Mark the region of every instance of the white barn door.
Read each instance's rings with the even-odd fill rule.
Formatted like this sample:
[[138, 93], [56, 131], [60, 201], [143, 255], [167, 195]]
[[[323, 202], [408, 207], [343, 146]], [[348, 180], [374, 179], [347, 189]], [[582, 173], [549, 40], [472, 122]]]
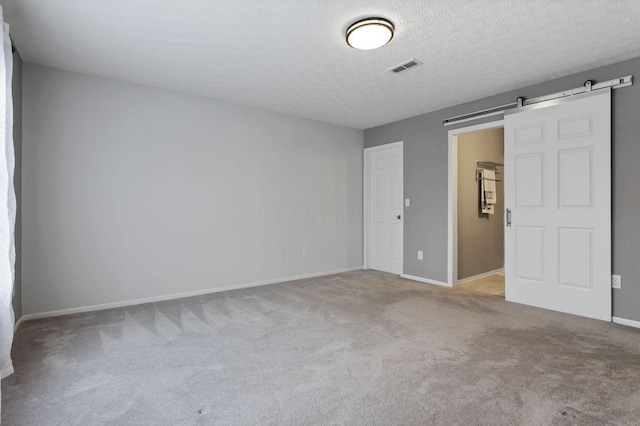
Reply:
[[611, 319], [611, 89], [602, 90], [521, 108], [505, 114], [505, 206], [508, 210], [506, 217], [505, 248], [506, 300], [607, 321]]
[[403, 267], [403, 149], [403, 143], [394, 143], [365, 150], [368, 154], [368, 168], [369, 172], [368, 181], [369, 192], [368, 196], [369, 252], [369, 267], [372, 269], [402, 275]]

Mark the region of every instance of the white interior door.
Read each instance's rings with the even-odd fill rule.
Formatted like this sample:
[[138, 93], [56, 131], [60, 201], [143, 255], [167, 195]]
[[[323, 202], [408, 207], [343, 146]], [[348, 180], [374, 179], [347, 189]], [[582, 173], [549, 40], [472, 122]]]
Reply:
[[396, 274], [402, 274], [403, 260], [402, 254], [403, 246], [403, 150], [402, 143], [395, 143], [382, 147], [371, 148], [368, 152], [369, 190], [368, 204], [369, 224], [369, 268]]
[[610, 88], [595, 92], [530, 106], [505, 115], [505, 207], [511, 210], [511, 225], [505, 229], [506, 300], [608, 321], [611, 321], [611, 99]]

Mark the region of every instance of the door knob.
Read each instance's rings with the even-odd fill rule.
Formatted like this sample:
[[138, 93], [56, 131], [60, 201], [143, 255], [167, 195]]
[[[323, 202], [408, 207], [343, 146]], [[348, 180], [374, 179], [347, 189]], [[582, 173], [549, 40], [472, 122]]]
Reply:
[[401, 219], [401, 215], [398, 215], [397, 218], [399, 221]]

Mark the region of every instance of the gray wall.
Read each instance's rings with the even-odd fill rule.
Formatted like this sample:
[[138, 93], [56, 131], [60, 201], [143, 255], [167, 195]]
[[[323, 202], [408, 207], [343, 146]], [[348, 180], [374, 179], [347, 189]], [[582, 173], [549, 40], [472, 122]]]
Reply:
[[[24, 65], [23, 224], [23, 313], [32, 314], [212, 289], [362, 266], [362, 131], [221, 102], [32, 65]], [[309, 248], [309, 258], [302, 258], [302, 248]], [[285, 260], [279, 260], [279, 251], [285, 251]]]
[[[480, 210], [479, 184], [476, 180], [476, 160], [504, 163], [504, 130], [500, 128], [481, 131], [459, 135], [457, 139], [457, 205], [458, 265], [457, 278], [462, 279], [499, 269], [504, 266], [504, 228], [503, 224], [504, 210], [504, 189], [503, 182], [496, 182], [496, 189], [497, 201], [494, 207], [494, 214], [483, 214]], [[496, 180], [502, 180], [504, 168], [500, 168]]]
[[[369, 147], [404, 140], [404, 172], [405, 198], [411, 198], [411, 207], [405, 208], [405, 225], [404, 253], [414, 253], [418, 250], [425, 250], [425, 259], [421, 262], [408, 254], [404, 260], [404, 273], [430, 279], [447, 281], [447, 197], [448, 131], [455, 126], [448, 127], [442, 126], [442, 120], [449, 117], [514, 101], [519, 96], [532, 97], [581, 86], [588, 79], [603, 81], [631, 74], [640, 79], [640, 58], [631, 60], [596, 69], [434, 112], [364, 131], [365, 147]], [[613, 167], [613, 273], [622, 275], [622, 289], [613, 291], [613, 312], [615, 316], [640, 322], [640, 263], [637, 256], [640, 251], [640, 192], [638, 188], [640, 177], [640, 84], [636, 82], [633, 86], [613, 91], [612, 131]], [[496, 120], [492, 117], [470, 123], [462, 123], [458, 127]]]
[[13, 301], [13, 307], [16, 321], [22, 316], [22, 213], [21, 205], [22, 195], [22, 61], [17, 50], [13, 55], [14, 65], [12, 87], [13, 96], [14, 118], [14, 127], [15, 165], [15, 175], [14, 179], [17, 205], [15, 236], [16, 251], [15, 280], [15, 291]]

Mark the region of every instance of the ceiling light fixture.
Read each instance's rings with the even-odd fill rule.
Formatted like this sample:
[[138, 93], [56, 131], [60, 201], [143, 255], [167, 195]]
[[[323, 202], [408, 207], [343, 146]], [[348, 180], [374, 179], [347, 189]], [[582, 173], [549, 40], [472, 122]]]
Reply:
[[361, 50], [372, 50], [383, 46], [391, 40], [394, 34], [394, 27], [391, 22], [383, 18], [370, 18], [353, 23], [347, 30], [346, 35], [346, 43], [353, 48]]

